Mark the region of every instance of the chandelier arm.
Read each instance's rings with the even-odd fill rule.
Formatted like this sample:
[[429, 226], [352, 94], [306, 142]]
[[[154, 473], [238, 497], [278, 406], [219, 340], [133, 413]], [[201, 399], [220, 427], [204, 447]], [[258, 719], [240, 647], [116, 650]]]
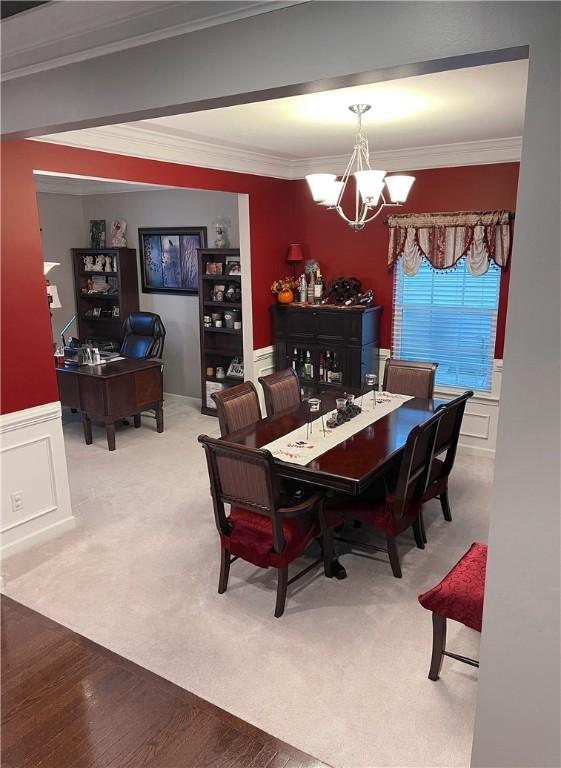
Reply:
[[386, 207], [400, 207], [403, 203], [391, 203], [383, 202], [379, 207], [375, 213], [370, 217], [366, 219], [361, 223], [366, 224], [378, 217], [382, 211]]

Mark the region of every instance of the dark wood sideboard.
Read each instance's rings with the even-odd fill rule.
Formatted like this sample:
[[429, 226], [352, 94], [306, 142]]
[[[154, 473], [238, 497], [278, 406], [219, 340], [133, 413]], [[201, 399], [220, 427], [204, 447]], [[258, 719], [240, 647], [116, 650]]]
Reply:
[[[368, 307], [355, 306], [313, 305], [294, 303], [287, 305], [274, 304], [271, 308], [276, 371], [295, 366], [305, 393], [318, 394], [333, 387], [345, 387], [360, 390], [366, 373], [378, 373], [379, 357], [379, 321], [382, 309], [379, 305]], [[333, 372], [334, 363], [336, 368], [334, 377]]]

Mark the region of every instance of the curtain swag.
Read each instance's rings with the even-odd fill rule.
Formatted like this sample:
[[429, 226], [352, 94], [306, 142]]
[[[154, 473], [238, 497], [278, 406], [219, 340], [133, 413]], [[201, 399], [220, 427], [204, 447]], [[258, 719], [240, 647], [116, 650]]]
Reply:
[[417, 274], [423, 256], [436, 269], [444, 270], [454, 267], [461, 258], [466, 257], [469, 272], [475, 276], [486, 274], [491, 259], [500, 267], [506, 267], [509, 259], [511, 242], [511, 223], [515, 215], [507, 210], [495, 211], [392, 215], [385, 222], [389, 228], [388, 268], [392, 266], [402, 256], [404, 273], [409, 276]]

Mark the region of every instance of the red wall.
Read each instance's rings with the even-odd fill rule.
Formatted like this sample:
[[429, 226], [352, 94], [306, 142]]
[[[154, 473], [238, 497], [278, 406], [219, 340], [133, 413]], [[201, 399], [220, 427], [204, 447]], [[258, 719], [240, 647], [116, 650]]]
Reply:
[[[375, 293], [375, 301], [384, 307], [381, 322], [381, 346], [390, 349], [393, 288], [393, 270], [387, 269], [388, 229], [383, 223], [385, 214], [368, 224], [363, 231], [356, 233], [335, 213], [313, 204], [306, 181], [293, 182], [294, 223], [298, 241], [302, 244], [305, 258], [318, 259], [322, 271], [328, 279], [341, 275], [358, 277], [363, 282], [363, 288], [372, 288]], [[388, 213], [427, 212], [498, 209], [515, 210], [519, 163], [498, 164], [412, 171], [416, 179], [406, 204], [400, 209], [387, 209]], [[495, 357], [502, 359], [508, 294], [509, 270], [502, 270]]]
[[[43, 275], [43, 260], [33, 170], [37, 170], [183, 187], [249, 194], [253, 303], [254, 348], [266, 347], [271, 340], [268, 310], [272, 300], [269, 290], [272, 280], [289, 272], [284, 260], [289, 242], [302, 242], [306, 258], [317, 258], [327, 278], [341, 274], [358, 276], [366, 287], [374, 288], [377, 302], [383, 305], [381, 345], [389, 348], [391, 340], [392, 273], [386, 269], [387, 233], [381, 218], [369, 224], [363, 232], [355, 233], [334, 214], [313, 204], [305, 181], [286, 181], [246, 174], [232, 173], [28, 141], [2, 142], [2, 249], [1, 272], [2, 303], [1, 352], [1, 393], [0, 412], [6, 413], [58, 400], [51, 350], [51, 331]], [[419, 171], [408, 203], [400, 210], [419, 212], [505, 208], [515, 210], [518, 163], [505, 164]], [[502, 357], [508, 288], [508, 271], [502, 276], [496, 356]]]
[[254, 324], [254, 348], [267, 346], [271, 340], [268, 308], [272, 300], [269, 289], [273, 280], [286, 272], [285, 258], [288, 245], [295, 238], [291, 230], [291, 182], [253, 175], [225, 172], [78, 149], [30, 141], [2, 142], [2, 263], [1, 394], [0, 412], [6, 413], [58, 400], [51, 348], [51, 334], [43, 274], [43, 262], [33, 170], [37, 170], [238, 193], [249, 194]]

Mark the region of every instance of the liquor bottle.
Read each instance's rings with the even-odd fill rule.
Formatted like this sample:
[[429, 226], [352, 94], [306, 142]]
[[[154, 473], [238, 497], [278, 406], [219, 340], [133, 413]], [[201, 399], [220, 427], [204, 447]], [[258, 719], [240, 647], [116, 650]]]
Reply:
[[314, 304], [315, 288], [315, 276], [314, 272], [311, 272], [309, 281], [308, 286], [308, 304]]
[[310, 352], [311, 351], [307, 350], [306, 355], [306, 359], [304, 368], [305, 374], [305, 376], [309, 378], [313, 378], [313, 366], [311, 357]]
[[303, 351], [304, 350], [300, 349], [298, 355], [297, 373], [299, 377], [301, 377], [305, 375], [304, 364], [304, 356]]
[[337, 353], [333, 353], [333, 361], [331, 381], [334, 383], [342, 383], [342, 369], [337, 356]]
[[323, 352], [319, 352], [319, 380], [320, 382], [325, 380], [325, 375], [324, 356]]
[[323, 279], [321, 275], [319, 268], [315, 277], [314, 288], [314, 304], [320, 304], [323, 292]]
[[292, 369], [297, 373], [298, 352], [296, 348], [294, 348], [293, 351], [292, 357], [292, 361], [291, 366], [292, 364]]
[[326, 353], [325, 373], [324, 377], [324, 381], [331, 383], [332, 379], [332, 361], [331, 354], [328, 350]]

